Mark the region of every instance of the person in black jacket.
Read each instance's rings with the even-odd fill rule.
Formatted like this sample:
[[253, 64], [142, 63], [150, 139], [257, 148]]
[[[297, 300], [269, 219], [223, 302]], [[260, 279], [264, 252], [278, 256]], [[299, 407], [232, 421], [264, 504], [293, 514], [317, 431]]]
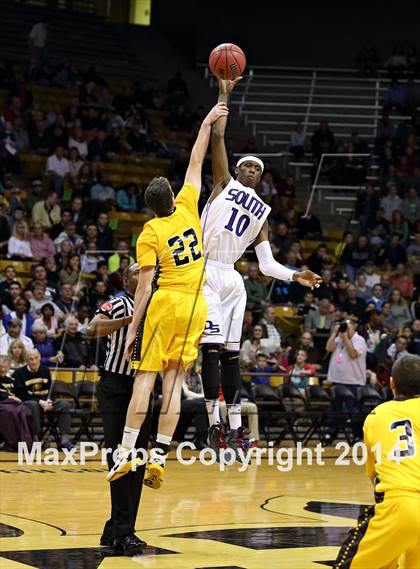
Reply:
[[55, 401], [51, 399], [51, 377], [49, 369], [41, 364], [41, 357], [37, 349], [32, 349], [27, 351], [27, 360], [28, 364], [16, 370], [13, 375], [14, 385], [14, 391], [17, 397], [32, 410], [32, 430], [34, 435], [34, 439], [38, 441], [41, 429], [43, 413], [47, 413], [51, 412], [57, 414], [58, 421], [61, 437], [61, 448], [70, 449], [75, 447], [70, 441], [70, 431], [71, 425], [70, 408], [71, 406], [69, 401], [61, 399]]
[[69, 317], [66, 322], [66, 330], [65, 337], [60, 342], [61, 350], [63, 354], [63, 359], [62, 366], [67, 368], [89, 368], [91, 364], [89, 345], [88, 343], [78, 331], [78, 320], [74, 317]]

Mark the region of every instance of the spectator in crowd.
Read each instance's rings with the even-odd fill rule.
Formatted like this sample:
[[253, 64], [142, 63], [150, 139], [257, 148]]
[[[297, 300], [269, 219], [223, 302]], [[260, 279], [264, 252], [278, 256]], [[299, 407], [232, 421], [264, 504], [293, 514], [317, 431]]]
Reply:
[[34, 224], [39, 224], [48, 230], [53, 226], [60, 223], [61, 213], [60, 205], [58, 203], [58, 198], [57, 193], [53, 191], [49, 191], [46, 198], [35, 203], [32, 209], [32, 220]]
[[378, 361], [376, 353], [378, 347], [386, 331], [382, 322], [382, 313], [376, 309], [370, 309], [367, 313], [368, 318], [367, 322], [359, 327], [359, 333], [365, 339], [367, 347], [366, 361], [368, 369], [374, 370], [376, 369]]
[[57, 237], [65, 231], [67, 225], [72, 219], [72, 214], [71, 210], [67, 209], [61, 209], [61, 215], [60, 220], [52, 226], [50, 231], [50, 235], [53, 240], [57, 239]]
[[394, 333], [398, 330], [398, 326], [397, 321], [391, 311], [391, 302], [385, 302], [382, 306], [381, 313], [381, 320], [382, 324], [390, 333]]
[[364, 265], [363, 270], [364, 275], [365, 273], [366, 279], [366, 285], [370, 288], [372, 289], [375, 285], [380, 283], [381, 275], [376, 272], [376, 268], [374, 263], [371, 261], [369, 261]]
[[387, 272], [383, 272], [380, 278], [380, 283], [382, 287], [383, 294], [383, 298], [385, 301], [389, 300], [392, 290], [394, 290], [395, 286], [391, 283], [391, 274]]
[[125, 212], [138, 212], [137, 201], [137, 195], [138, 191], [135, 184], [128, 184], [125, 188], [123, 187], [118, 190], [116, 194], [116, 202], [119, 210]]
[[407, 257], [405, 248], [400, 244], [400, 237], [397, 233], [393, 233], [390, 237], [386, 245], [375, 252], [375, 261], [377, 264], [382, 265], [387, 262], [388, 262], [391, 267], [395, 268], [399, 262], [407, 263]]
[[56, 255], [56, 250], [54, 244], [50, 237], [45, 234], [43, 227], [41, 223], [34, 223], [32, 229], [32, 235], [30, 239], [30, 246], [33, 257], [33, 259], [39, 261], [44, 259], [47, 257]]
[[405, 91], [404, 86], [399, 83], [397, 79], [393, 79], [384, 95], [384, 112], [389, 112], [394, 109], [400, 112], [403, 112], [406, 100], [406, 95]]
[[8, 314], [14, 310], [15, 306], [16, 299], [20, 297], [22, 293], [22, 289], [19, 282], [15, 281], [10, 284], [8, 291], [2, 298], [2, 310], [4, 314]]
[[400, 238], [400, 242], [402, 246], [406, 247], [408, 242], [409, 234], [409, 225], [407, 221], [403, 217], [401, 211], [397, 209], [392, 214], [391, 222], [389, 228], [391, 234], [398, 234]]
[[299, 161], [303, 158], [304, 154], [305, 146], [306, 134], [300, 121], [292, 130], [290, 137], [290, 145], [289, 150], [293, 155], [294, 161]]
[[0, 337], [0, 355], [8, 355], [8, 350], [10, 345], [14, 340], [19, 339], [24, 343], [25, 349], [29, 349], [33, 347], [32, 340], [28, 337], [21, 334], [22, 326], [22, 322], [16, 318], [9, 321], [7, 327], [7, 333]]
[[82, 336], [86, 336], [89, 322], [89, 317], [90, 313], [89, 306], [85, 304], [79, 304], [77, 311], [76, 317], [78, 321], [78, 331]]
[[290, 364], [296, 361], [296, 357], [297, 351], [301, 349], [306, 352], [306, 361], [312, 365], [316, 371], [320, 370], [322, 366], [322, 357], [321, 353], [318, 348], [314, 344], [313, 337], [311, 332], [305, 331], [300, 337], [294, 349], [290, 351], [289, 360]]
[[54, 314], [54, 307], [51, 303], [47, 303], [42, 306], [40, 310], [40, 317], [35, 320], [33, 324], [43, 324], [47, 329], [47, 333], [48, 337], [55, 337], [59, 328], [59, 323], [57, 318]]
[[32, 251], [30, 246], [29, 235], [29, 230], [27, 225], [24, 221], [20, 221], [14, 225], [12, 232], [12, 236], [8, 243], [8, 257], [17, 260], [24, 260], [31, 259], [33, 256]]
[[40, 67], [43, 65], [48, 63], [47, 44], [49, 21], [49, 17], [44, 16], [41, 21], [35, 24], [31, 29], [28, 39], [30, 54], [31, 67]]
[[290, 366], [288, 370], [290, 382], [305, 396], [305, 389], [309, 384], [309, 380], [311, 376], [316, 376], [317, 374], [316, 370], [313, 365], [307, 362], [308, 355], [305, 349], [299, 348], [296, 353], [296, 360], [294, 364]]
[[374, 304], [376, 309], [380, 311], [384, 302], [383, 293], [383, 289], [381, 284], [376, 284], [372, 289], [372, 296], [367, 299], [368, 304], [369, 303], [373, 303]]
[[88, 148], [86, 140], [85, 142], [83, 131], [81, 127], [77, 127], [73, 129], [73, 134], [69, 136], [68, 147], [70, 150], [70, 157], [72, 150], [76, 150], [78, 154], [82, 159], [86, 159], [88, 152]]
[[260, 312], [268, 294], [267, 288], [260, 278], [258, 264], [250, 263], [248, 267], [248, 277], [245, 281], [245, 287], [247, 295], [247, 307], [253, 311]]
[[70, 254], [68, 266], [60, 270], [59, 275], [59, 279], [61, 284], [70, 284], [76, 286], [80, 279], [81, 267], [81, 263], [79, 255], [75, 254]]
[[90, 192], [90, 196], [93, 201], [100, 202], [105, 205], [107, 204], [112, 205], [115, 201], [115, 192], [113, 188], [108, 183], [106, 176], [101, 172], [98, 177], [97, 183], [92, 186]]
[[129, 255], [130, 251], [130, 247], [128, 241], [124, 239], [119, 239], [117, 246], [117, 251], [108, 257], [108, 267], [110, 272], [113, 273], [118, 271], [120, 266], [120, 260], [122, 256], [129, 256], [129, 261], [129, 265], [134, 263], [134, 258]]
[[13, 340], [10, 344], [6, 355], [9, 359], [11, 369], [15, 370], [20, 367], [27, 364], [26, 354], [26, 350], [24, 342], [19, 338]]
[[25, 290], [30, 291], [32, 287], [35, 282], [42, 283], [45, 287], [45, 296], [52, 300], [56, 296], [57, 292], [56, 285], [52, 282], [47, 279], [47, 271], [45, 267], [40, 263], [36, 264], [38, 265], [33, 266], [33, 279], [27, 283]]
[[263, 313], [263, 317], [259, 323], [265, 327], [267, 333], [267, 337], [273, 341], [276, 347], [280, 345], [281, 339], [283, 333], [280, 327], [276, 322], [277, 315], [274, 306], [270, 305], [265, 305]]
[[52, 189], [60, 198], [65, 187], [69, 182], [69, 163], [67, 159], [64, 155], [64, 148], [61, 146], [56, 146], [55, 153], [49, 156], [46, 165], [46, 169], [45, 173], [49, 178], [50, 184]]
[[357, 290], [355, 285], [349, 284], [346, 289], [347, 295], [346, 299], [339, 306], [343, 313], [344, 317], [348, 319], [353, 316], [356, 320], [360, 321], [363, 317], [366, 307], [366, 302], [361, 298], [357, 296]]
[[99, 252], [107, 252], [107, 257], [113, 249], [113, 238], [112, 231], [109, 225], [109, 215], [105, 212], [103, 212], [98, 215], [97, 222], [97, 228], [98, 232], [97, 241], [97, 247]]
[[370, 41], [366, 41], [363, 45], [361, 49], [356, 58], [356, 66], [359, 70], [362, 77], [373, 77], [377, 75], [377, 73], [380, 61], [380, 57], [378, 51]]
[[392, 220], [392, 216], [393, 212], [397, 210], [401, 210], [402, 205], [402, 201], [397, 192], [397, 186], [394, 184], [390, 184], [387, 191], [387, 195], [382, 199], [380, 204], [384, 211], [384, 216], [386, 220], [390, 223]]
[[21, 336], [31, 336], [31, 328], [34, 321], [33, 317], [30, 313], [30, 302], [24, 297], [18, 296], [14, 302], [14, 310], [4, 316], [3, 321], [4, 325], [6, 328], [11, 320], [16, 319], [20, 321], [22, 325], [21, 332]]
[[255, 364], [250, 371], [254, 374], [251, 378], [251, 385], [269, 385], [269, 375], [264, 375], [267, 374], [272, 373], [275, 371], [274, 367], [269, 364], [268, 357], [265, 353], [257, 353], [256, 358]]
[[71, 422], [70, 412], [71, 406], [69, 401], [62, 399], [54, 400], [50, 399], [51, 387], [51, 377], [49, 369], [45, 366], [41, 366], [41, 358], [39, 352], [34, 349], [30, 349], [27, 354], [28, 365], [20, 368], [15, 371], [13, 375], [16, 395], [31, 409], [33, 421], [33, 431], [37, 440], [41, 432], [42, 418], [43, 413], [47, 413], [52, 412], [56, 414], [61, 436], [61, 448], [70, 450], [75, 446], [70, 442], [71, 438], [70, 434]]
[[64, 231], [60, 233], [56, 239], [55, 238], [54, 244], [58, 251], [61, 246], [62, 241], [70, 241], [71, 247], [75, 250], [79, 250], [83, 245], [83, 240], [81, 236], [76, 233], [76, 225], [73, 221], [69, 221], [66, 225]]
[[317, 161], [319, 161], [323, 153], [330, 153], [333, 151], [335, 144], [335, 138], [332, 132], [329, 127], [328, 121], [324, 120], [321, 120], [318, 129], [314, 133], [311, 140], [312, 150], [313, 154]]
[[13, 265], [9, 265], [4, 268], [3, 274], [3, 279], [0, 283], [0, 297], [2, 298], [9, 293], [9, 288], [12, 283], [16, 283], [16, 273], [15, 269]]
[[75, 299], [74, 288], [72, 284], [68, 283], [63, 283], [60, 287], [59, 293], [59, 297], [56, 304], [61, 312], [65, 315], [73, 314], [77, 309], [78, 304]]
[[97, 271], [98, 265], [101, 261], [105, 263], [105, 256], [98, 254], [96, 242], [91, 241], [87, 243], [86, 252], [81, 256], [80, 261], [83, 273], [93, 273]]
[[71, 219], [76, 225], [76, 230], [79, 234], [83, 232], [84, 227], [87, 223], [88, 219], [85, 211], [84, 210], [84, 205], [82, 197], [76, 195], [73, 199], [71, 205]]
[[88, 343], [78, 331], [78, 320], [74, 317], [71, 316], [67, 319], [65, 331], [66, 335], [62, 346], [63, 360], [63, 367], [78, 368], [80, 369], [95, 368], [95, 366], [91, 366], [91, 356], [89, 352], [89, 347]]
[[[357, 391], [358, 387], [366, 384], [366, 354], [367, 348], [365, 339], [356, 332], [355, 324], [351, 320], [347, 320], [333, 327], [329, 338], [326, 345], [326, 350], [331, 353], [328, 370], [327, 378], [332, 385], [345, 386], [357, 397]], [[351, 399], [346, 399], [345, 405], [349, 413], [357, 413], [357, 407]], [[360, 435], [360, 427], [355, 427], [354, 435]], [[335, 433], [331, 432], [327, 434], [327, 440], [333, 438]]]
[[307, 215], [301, 215], [298, 220], [297, 232], [300, 239], [314, 239], [312, 240], [320, 239], [322, 235], [322, 229], [320, 219], [311, 212]]
[[414, 285], [412, 277], [407, 273], [406, 269], [406, 265], [403, 263], [398, 263], [397, 267], [390, 277], [390, 283], [392, 287], [398, 289], [404, 298], [411, 299], [414, 291]]
[[408, 348], [408, 350], [411, 354], [420, 355], [420, 320], [418, 319], [417, 319], [412, 322], [411, 330], [412, 328], [412, 334], [410, 342]]
[[358, 271], [362, 268], [365, 263], [371, 259], [372, 252], [367, 235], [359, 235], [355, 243], [346, 246], [343, 252], [343, 256], [345, 259], [345, 271], [348, 277], [349, 281], [354, 282]]
[[314, 334], [321, 331], [323, 332], [327, 331], [329, 332], [331, 327], [333, 323], [334, 318], [331, 312], [331, 301], [327, 298], [322, 298], [319, 303], [319, 309], [315, 311], [311, 311], [306, 315], [304, 323], [305, 332], [310, 332]]
[[41, 359], [41, 365], [49, 367], [62, 364], [63, 359], [63, 354], [61, 351], [57, 351], [53, 339], [47, 336], [48, 328], [42, 323], [35, 323], [32, 328], [32, 333], [34, 340], [34, 348], [40, 353]]
[[308, 257], [306, 264], [308, 265], [309, 269], [318, 274], [321, 274], [323, 267], [323, 263], [328, 254], [327, 246], [321, 243], [312, 254]]
[[420, 218], [420, 199], [417, 195], [416, 187], [412, 186], [407, 189], [405, 197], [402, 202], [401, 206], [401, 210], [402, 214], [407, 221], [412, 225], [414, 224], [416, 220]]
[[374, 212], [367, 220], [366, 225], [371, 245], [375, 246], [384, 244], [389, 231], [389, 225], [388, 221], [384, 218], [384, 209], [380, 207], [374, 211]]
[[408, 338], [402, 335], [396, 338], [395, 343], [391, 344], [388, 349], [387, 352], [388, 357], [390, 358], [391, 364], [393, 364], [399, 359], [410, 354], [407, 349], [408, 345]]
[[240, 363], [242, 367], [247, 368], [255, 366], [257, 354], [262, 353], [266, 354], [267, 356], [271, 356], [280, 344], [279, 342], [270, 338], [263, 338], [264, 330], [262, 325], [258, 324], [253, 327], [251, 339], [245, 340], [242, 345], [240, 353]]
[[401, 292], [397, 289], [392, 291], [390, 299], [391, 313], [395, 319], [397, 327], [399, 327], [407, 323], [411, 320], [408, 305], [402, 297]]

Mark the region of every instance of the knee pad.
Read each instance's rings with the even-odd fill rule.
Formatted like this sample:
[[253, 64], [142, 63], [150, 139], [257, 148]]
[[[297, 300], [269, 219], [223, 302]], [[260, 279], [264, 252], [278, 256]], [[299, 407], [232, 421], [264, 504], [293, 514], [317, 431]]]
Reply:
[[223, 394], [227, 405], [235, 404], [240, 402], [241, 382], [241, 378], [239, 362], [239, 351], [223, 351], [220, 357], [221, 363], [221, 375]]
[[220, 358], [220, 344], [206, 344], [202, 346], [202, 381], [205, 398], [209, 400], [214, 400], [219, 398], [220, 374], [219, 366]]

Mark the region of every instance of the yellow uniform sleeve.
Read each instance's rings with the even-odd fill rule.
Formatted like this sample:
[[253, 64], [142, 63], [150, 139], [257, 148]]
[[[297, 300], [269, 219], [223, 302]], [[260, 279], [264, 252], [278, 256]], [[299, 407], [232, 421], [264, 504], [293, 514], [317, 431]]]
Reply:
[[367, 458], [365, 467], [366, 473], [372, 480], [376, 474], [375, 465], [375, 456], [371, 449], [375, 444], [372, 440], [371, 434], [372, 432], [372, 424], [374, 420], [374, 415], [368, 415], [365, 420], [363, 428], [364, 436], [364, 443], [366, 447], [367, 453]]
[[158, 239], [155, 231], [146, 223], [141, 234], [139, 235], [136, 246], [137, 263], [138, 263], [140, 268], [152, 266], [156, 266], [158, 254]]
[[200, 195], [200, 190], [191, 184], [184, 184], [182, 188], [178, 194], [175, 200], [175, 204], [177, 208], [181, 207], [185, 207], [190, 212], [198, 216], [198, 202]]

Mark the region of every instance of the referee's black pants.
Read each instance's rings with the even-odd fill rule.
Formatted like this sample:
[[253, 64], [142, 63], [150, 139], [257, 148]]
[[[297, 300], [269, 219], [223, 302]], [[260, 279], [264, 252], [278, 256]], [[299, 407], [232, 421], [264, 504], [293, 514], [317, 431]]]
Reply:
[[[128, 406], [131, 398], [134, 380], [132, 377], [102, 370], [97, 390], [97, 396], [101, 413], [103, 418], [104, 442], [105, 447], [114, 451], [122, 439]], [[141, 495], [145, 470], [145, 464], [136, 470], [110, 483], [111, 501], [111, 518], [106, 522], [103, 533], [106, 537], [113, 538], [123, 537], [134, 534], [137, 513]], [[151, 423], [151, 408], [149, 408], [148, 414], [144, 422], [135, 447], [147, 449], [150, 433]], [[108, 468], [113, 466], [112, 456], [108, 453]]]

